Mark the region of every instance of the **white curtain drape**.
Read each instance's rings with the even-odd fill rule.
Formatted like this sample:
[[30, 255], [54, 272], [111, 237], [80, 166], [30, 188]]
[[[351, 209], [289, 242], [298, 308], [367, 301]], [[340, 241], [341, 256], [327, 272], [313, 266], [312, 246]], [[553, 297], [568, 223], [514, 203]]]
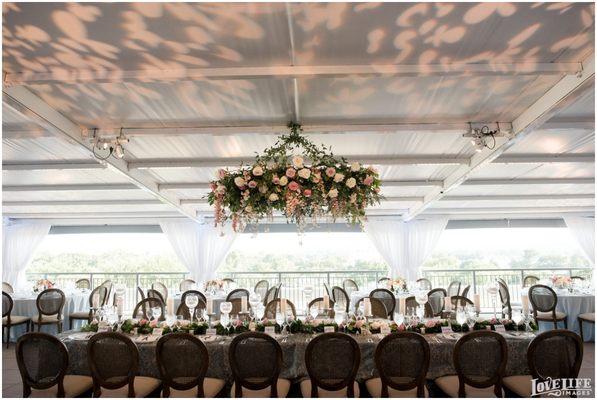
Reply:
[[3, 235], [2, 276], [3, 281], [12, 285], [15, 289], [24, 287], [26, 282], [25, 271], [36, 250], [48, 233], [51, 227], [50, 223], [40, 222], [35, 222], [11, 223], [7, 221], [3, 223]]
[[408, 280], [418, 279], [420, 267], [434, 249], [448, 221], [448, 217], [437, 217], [406, 222], [398, 219], [376, 218], [371, 217], [365, 224], [365, 231], [373, 243], [390, 267], [392, 277], [401, 276]]
[[567, 226], [570, 231], [575, 238], [590, 262], [595, 265], [595, 218], [572, 216], [565, 216], [564, 219]]
[[238, 235], [228, 225], [224, 229], [216, 228], [210, 223], [202, 224], [192, 221], [183, 221], [161, 220], [160, 225], [162, 230], [168, 239], [181, 262], [185, 265], [191, 276], [197, 283], [206, 281], [215, 277], [215, 271], [224, 259]]

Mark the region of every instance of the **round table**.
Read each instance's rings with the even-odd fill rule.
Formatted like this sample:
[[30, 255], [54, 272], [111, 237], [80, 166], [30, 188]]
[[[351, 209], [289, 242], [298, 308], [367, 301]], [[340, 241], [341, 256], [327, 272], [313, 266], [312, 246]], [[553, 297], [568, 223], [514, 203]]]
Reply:
[[[78, 290], [71, 293], [65, 293], [65, 303], [62, 310], [63, 322], [63, 329], [68, 329], [68, 317], [71, 313], [89, 310], [89, 290]], [[37, 294], [22, 294], [16, 293], [12, 296], [14, 304], [11, 315], [32, 317], [38, 314], [37, 305], [36, 307]], [[26, 332], [25, 324], [15, 326], [11, 327], [10, 334], [10, 340], [15, 341]], [[56, 333], [56, 325], [41, 325], [41, 331], [48, 333]], [[81, 327], [85, 321], [81, 320], [73, 320], [73, 330]]]
[[[595, 313], [595, 296], [592, 294], [580, 294], [565, 292], [559, 292], [556, 290], [558, 300], [557, 302], [556, 311], [562, 312], [567, 315], [567, 321], [568, 329], [580, 334], [580, 331], [578, 321], [578, 315], [585, 313]], [[586, 323], [583, 326], [583, 336], [585, 341], [594, 341], [594, 324]], [[553, 329], [553, 323], [549, 322], [540, 322], [539, 327], [539, 331], [545, 331]]]

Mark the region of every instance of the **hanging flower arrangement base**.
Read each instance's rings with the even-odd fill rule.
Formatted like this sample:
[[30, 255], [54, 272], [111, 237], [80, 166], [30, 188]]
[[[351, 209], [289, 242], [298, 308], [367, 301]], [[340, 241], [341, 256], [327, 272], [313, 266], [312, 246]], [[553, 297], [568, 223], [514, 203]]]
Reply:
[[[208, 196], [209, 204], [215, 208], [215, 226], [222, 226], [230, 220], [235, 231], [242, 231], [247, 224], [257, 224], [264, 219], [272, 220], [274, 213], [278, 212], [285, 216], [288, 222], [297, 224], [299, 231], [303, 231], [306, 224], [316, 224], [324, 219], [332, 221], [343, 219], [352, 224], [361, 224], [365, 219], [366, 207], [380, 203], [380, 179], [377, 171], [371, 167], [363, 167], [356, 162], [350, 164], [342, 157], [335, 157], [328, 147], [315, 145], [301, 134], [302, 130], [299, 124], [289, 123], [290, 134], [280, 136], [274, 146], [266, 149], [262, 155], [257, 155], [254, 164], [233, 170], [221, 169], [217, 171], [217, 180], [211, 182], [211, 191]], [[302, 149], [302, 154], [294, 154], [298, 149]]]

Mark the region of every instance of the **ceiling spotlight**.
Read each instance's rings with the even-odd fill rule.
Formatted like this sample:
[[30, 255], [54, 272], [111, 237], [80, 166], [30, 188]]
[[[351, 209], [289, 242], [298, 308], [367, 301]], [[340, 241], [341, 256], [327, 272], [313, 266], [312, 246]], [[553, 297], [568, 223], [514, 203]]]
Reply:
[[490, 149], [494, 149], [496, 145], [496, 136], [504, 136], [499, 128], [499, 123], [497, 129], [493, 131], [486, 125], [481, 128], [473, 128], [471, 123], [469, 123], [469, 131], [462, 136], [471, 138], [470, 141], [476, 152], [481, 152], [486, 148]]
[[97, 129], [94, 129], [93, 138], [93, 153], [96, 158], [100, 160], [104, 160], [108, 159], [112, 154], [117, 158], [122, 159], [125, 154], [125, 150], [123, 145], [129, 142], [129, 138], [126, 138], [121, 127], [120, 133], [117, 137], [112, 139], [106, 138], [100, 138], [97, 133]]
[[122, 159], [124, 156], [124, 150], [121, 144], [117, 144], [115, 148], [115, 156], [118, 158]]

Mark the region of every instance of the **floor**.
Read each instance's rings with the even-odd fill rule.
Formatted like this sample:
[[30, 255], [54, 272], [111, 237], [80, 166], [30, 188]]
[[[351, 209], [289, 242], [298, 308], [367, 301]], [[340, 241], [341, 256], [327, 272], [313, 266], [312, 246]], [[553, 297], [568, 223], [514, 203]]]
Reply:
[[[11, 344], [8, 350], [3, 345], [2, 352], [2, 397], [22, 397], [22, 389], [21, 380], [16, 361], [14, 348], [14, 344]], [[594, 383], [595, 375], [595, 343], [585, 343], [583, 361], [579, 377], [582, 378], [590, 378]]]

